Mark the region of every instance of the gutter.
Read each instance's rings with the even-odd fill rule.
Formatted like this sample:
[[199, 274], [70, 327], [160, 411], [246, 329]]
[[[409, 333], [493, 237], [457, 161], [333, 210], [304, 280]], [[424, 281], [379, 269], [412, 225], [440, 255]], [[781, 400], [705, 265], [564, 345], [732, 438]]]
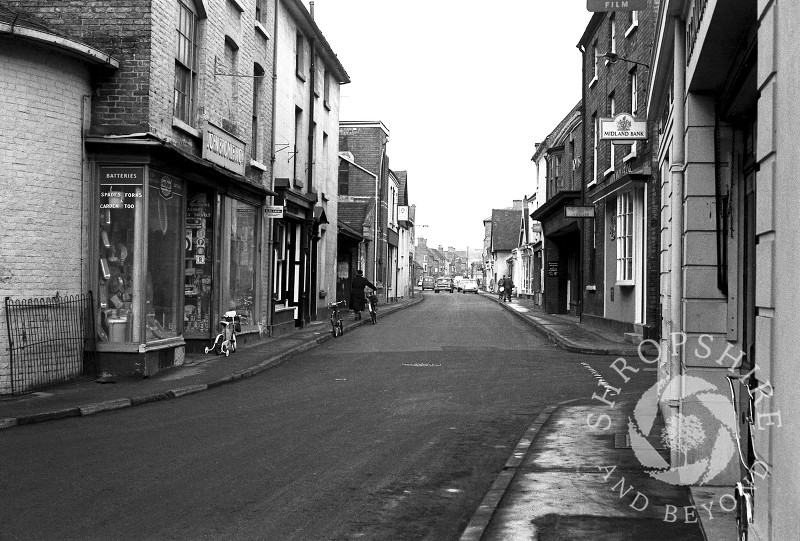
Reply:
[[66, 54], [77, 57], [92, 64], [114, 69], [118, 69], [120, 65], [119, 60], [87, 44], [46, 32], [12, 24], [4, 23], [0, 23], [0, 34], [7, 34], [17, 36], [21, 38], [33, 41], [60, 50]]

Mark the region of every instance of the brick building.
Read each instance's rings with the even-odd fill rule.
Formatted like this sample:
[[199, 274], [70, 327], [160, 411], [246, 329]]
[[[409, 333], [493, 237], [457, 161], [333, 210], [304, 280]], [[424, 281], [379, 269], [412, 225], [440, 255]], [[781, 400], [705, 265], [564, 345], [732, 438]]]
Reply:
[[651, 129], [638, 140], [607, 140], [600, 129], [602, 123], [609, 124], [624, 117], [624, 123], [631, 123], [630, 119], [643, 120], [653, 38], [654, 6], [650, 5], [645, 11], [595, 12], [577, 46], [582, 54], [583, 76], [583, 149], [582, 154], [583, 202], [594, 207], [594, 219], [584, 219], [582, 286], [579, 296], [583, 301], [581, 314], [584, 321], [629, 333], [631, 339], [656, 336], [658, 332], [659, 228], [658, 217], [660, 194], [653, 165], [653, 149], [657, 142], [657, 133]]
[[[0, 298], [36, 298], [81, 295], [94, 288], [90, 285], [90, 268], [96, 267], [96, 261], [87, 261], [95, 196], [92, 192], [91, 173], [85, 162], [82, 137], [89, 123], [93, 90], [92, 79], [120, 69], [120, 60], [104, 48], [88, 45], [77, 37], [54, 28], [28, 10], [0, 1], [0, 93], [3, 105], [0, 109], [0, 170], [0, 203], [3, 209], [3, 224], [0, 235]], [[9, 334], [3, 331], [0, 335], [0, 395], [12, 392]], [[14, 381], [14, 391], [23, 393], [36, 383], [23, 375]], [[49, 364], [52, 356], [46, 346], [40, 346], [36, 361]], [[79, 350], [76, 367], [61, 374], [68, 378], [80, 374], [82, 354]], [[0, 305], [0, 320], [6, 325], [6, 304]], [[45, 365], [42, 377], [49, 381], [51, 369]], [[35, 330], [28, 325], [27, 333], [33, 340]]]
[[[399, 235], [397, 227], [397, 214], [399, 182], [396, 174], [390, 170], [387, 150], [389, 131], [381, 121], [341, 121], [339, 133], [340, 163], [338, 192], [340, 205], [351, 210], [358, 208], [358, 214], [352, 213], [344, 221], [348, 228], [358, 231], [365, 240], [357, 259], [347, 255], [348, 251], [340, 252], [338, 261], [340, 270], [339, 280], [349, 280], [341, 274], [347, 271], [350, 277], [357, 268], [364, 270], [364, 276], [379, 288], [379, 295], [384, 303], [397, 296], [396, 288]], [[348, 261], [351, 267], [344, 267]]]

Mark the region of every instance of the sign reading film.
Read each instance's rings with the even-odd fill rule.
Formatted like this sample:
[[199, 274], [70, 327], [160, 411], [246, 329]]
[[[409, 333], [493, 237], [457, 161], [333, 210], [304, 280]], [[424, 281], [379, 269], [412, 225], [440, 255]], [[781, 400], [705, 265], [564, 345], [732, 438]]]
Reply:
[[629, 11], [638, 11], [646, 9], [648, 4], [648, 0], [587, 0], [587, 10], [591, 12]]

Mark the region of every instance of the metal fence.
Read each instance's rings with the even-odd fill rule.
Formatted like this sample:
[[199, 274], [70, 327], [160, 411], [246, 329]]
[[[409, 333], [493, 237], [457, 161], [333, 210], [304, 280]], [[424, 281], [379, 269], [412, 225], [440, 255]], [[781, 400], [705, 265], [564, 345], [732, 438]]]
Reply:
[[11, 394], [21, 394], [72, 380], [83, 374], [95, 375], [94, 352], [94, 313], [92, 293], [85, 295], [15, 300], [6, 297], [5, 302], [10, 354]]

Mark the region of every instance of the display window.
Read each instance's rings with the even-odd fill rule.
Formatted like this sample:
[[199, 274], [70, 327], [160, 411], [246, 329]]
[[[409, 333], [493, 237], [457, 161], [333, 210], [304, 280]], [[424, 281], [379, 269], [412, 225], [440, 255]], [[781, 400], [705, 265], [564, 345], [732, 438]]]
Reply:
[[228, 285], [223, 292], [222, 304], [226, 310], [235, 309], [240, 317], [242, 328], [254, 327], [258, 324], [256, 279], [258, 275], [258, 254], [257, 245], [259, 221], [256, 206], [228, 197], [225, 201], [225, 249], [227, 257], [223, 257], [223, 269], [227, 275], [222, 282]]
[[181, 334], [183, 319], [178, 317], [180, 307], [179, 290], [179, 279], [182, 268], [180, 257], [180, 236], [183, 230], [183, 183], [178, 179], [150, 169], [149, 180], [145, 191], [145, 168], [141, 166], [99, 167], [100, 182], [98, 252], [99, 256], [97, 334], [100, 342], [119, 343], [126, 342], [141, 343], [175, 337]]
[[184, 337], [189, 338], [207, 338], [215, 327], [211, 321], [213, 280], [214, 233], [214, 193], [191, 184], [188, 189], [185, 228], [184, 314]]
[[98, 306], [96, 328], [100, 342], [127, 342], [140, 340], [140, 331], [134, 324], [141, 315], [141, 303], [140, 290], [135, 282], [135, 277], [141, 274], [141, 258], [136, 256], [141, 253], [141, 239], [137, 234], [138, 224], [142, 223], [144, 212], [143, 167], [100, 167], [99, 234], [99, 269], [97, 295]]
[[183, 199], [184, 193], [183, 182], [179, 179], [151, 169], [150, 173], [148, 203], [147, 252], [147, 267], [145, 283], [145, 304], [144, 309], [146, 342], [177, 336], [182, 333], [184, 320], [181, 300], [179, 294], [183, 265], [181, 247], [184, 228]]

